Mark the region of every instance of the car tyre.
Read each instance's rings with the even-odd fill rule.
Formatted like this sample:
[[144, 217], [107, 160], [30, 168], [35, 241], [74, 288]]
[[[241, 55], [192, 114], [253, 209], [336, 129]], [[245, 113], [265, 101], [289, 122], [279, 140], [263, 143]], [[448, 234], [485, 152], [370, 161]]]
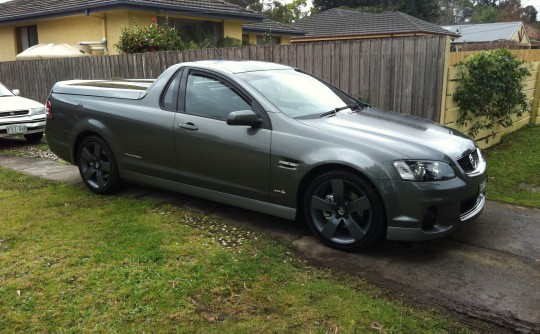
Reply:
[[303, 206], [303, 214], [311, 230], [321, 241], [333, 248], [344, 250], [356, 250], [368, 247], [380, 239], [386, 225], [383, 204], [375, 188], [364, 178], [346, 171], [332, 171], [317, 176], [306, 189]]
[[44, 133], [42, 132], [38, 132], [40, 133], [35, 133], [25, 134], [24, 136], [27, 142], [32, 144], [40, 142], [43, 137]]
[[120, 184], [120, 179], [116, 162], [112, 151], [105, 141], [99, 137], [95, 136], [91, 136], [84, 139], [79, 146], [77, 157], [77, 163], [81, 177], [88, 188], [97, 193], [102, 194], [112, 193], [118, 189]]

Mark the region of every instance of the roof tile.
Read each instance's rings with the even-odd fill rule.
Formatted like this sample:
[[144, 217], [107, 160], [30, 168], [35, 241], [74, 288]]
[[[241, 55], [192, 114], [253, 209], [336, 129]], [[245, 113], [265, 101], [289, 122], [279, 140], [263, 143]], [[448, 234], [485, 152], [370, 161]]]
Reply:
[[31, 0], [13, 0], [8, 2], [0, 4], [0, 23], [13, 22], [48, 17], [55, 17], [64, 16], [69, 13], [73, 14], [78, 12], [83, 13], [87, 10], [101, 11], [120, 7], [129, 8], [144, 8], [156, 10], [161, 10], [165, 13], [190, 13], [205, 16], [228, 15], [255, 19], [255, 21], [259, 21], [263, 18], [262, 14], [255, 12], [227, 2], [223, 0], [43, 0], [39, 1]]
[[314, 15], [303, 18], [292, 24], [293, 26], [306, 32], [306, 37], [358, 36], [367, 35], [409, 33], [423, 33], [443, 35], [456, 35], [452, 32], [444, 29], [436, 25], [400, 12], [389, 12], [372, 14], [334, 8]]

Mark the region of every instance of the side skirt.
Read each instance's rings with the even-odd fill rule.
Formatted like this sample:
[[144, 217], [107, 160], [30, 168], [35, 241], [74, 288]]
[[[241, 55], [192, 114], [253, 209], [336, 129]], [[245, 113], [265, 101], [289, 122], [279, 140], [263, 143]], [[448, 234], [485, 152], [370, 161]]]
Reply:
[[286, 219], [293, 220], [296, 218], [296, 209], [260, 201], [216, 191], [193, 186], [160, 178], [122, 170], [119, 172], [121, 178], [127, 181], [135, 182], [154, 187], [172, 191], [221, 203], [228, 205], [258, 212]]

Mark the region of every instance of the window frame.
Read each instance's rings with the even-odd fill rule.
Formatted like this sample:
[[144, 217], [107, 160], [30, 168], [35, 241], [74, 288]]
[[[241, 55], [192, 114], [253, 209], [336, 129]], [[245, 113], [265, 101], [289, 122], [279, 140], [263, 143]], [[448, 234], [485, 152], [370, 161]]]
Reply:
[[258, 128], [262, 128], [270, 130], [272, 129], [270, 119], [268, 114], [256, 100], [254, 99], [241, 87], [228, 78], [215, 72], [207, 70], [197, 69], [199, 68], [183, 67], [182, 79], [180, 85], [180, 92], [178, 100], [178, 112], [187, 115], [208, 119], [212, 119], [226, 123], [226, 120], [221, 120], [201, 115], [187, 113], [186, 108], [186, 97], [188, 77], [192, 74], [197, 74], [222, 82], [245, 101], [257, 115], [261, 118], [262, 122]]
[[[17, 54], [22, 52], [31, 47], [39, 44], [39, 36], [38, 32], [37, 25], [33, 24], [35, 25], [31, 25], [15, 27]], [[23, 38], [22, 40], [23, 34], [26, 38], [29, 46], [25, 48], [23, 44]]]
[[[163, 90], [160, 96], [160, 108], [164, 110], [175, 112], [178, 110], [179, 104], [180, 93], [183, 77], [182, 79], [184, 69], [180, 68], [171, 78]], [[174, 108], [168, 108], [165, 104], [165, 96], [171, 86], [177, 79], [179, 80], [177, 88], [173, 92], [173, 99], [175, 105]]]

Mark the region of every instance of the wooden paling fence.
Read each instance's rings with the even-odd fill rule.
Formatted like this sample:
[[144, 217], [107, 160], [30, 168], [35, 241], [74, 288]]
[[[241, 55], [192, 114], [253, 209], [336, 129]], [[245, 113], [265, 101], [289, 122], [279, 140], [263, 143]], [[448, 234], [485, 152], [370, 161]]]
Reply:
[[255, 46], [235, 48], [158, 52], [140, 54], [75, 58], [29, 60], [0, 63], [0, 80], [11, 89], [17, 88], [21, 90], [21, 95], [43, 102], [56, 81], [76, 79], [140, 78], [155, 78], [168, 67], [177, 63], [189, 61], [218, 59], [222, 57], [229, 60], [257, 60], [275, 62], [293, 66], [320, 77], [355, 97], [359, 97], [376, 107], [413, 115], [439, 122], [442, 102], [447, 45], [445, 36], [431, 36], [427, 37], [413, 37], [310, 43], [269, 46]]
[[[530, 62], [536, 62], [540, 61], [540, 49], [524, 49], [520, 50], [509, 50], [516, 55], [518, 59]], [[464, 52], [454, 52], [450, 53], [449, 65], [452, 66], [463, 60], [467, 57], [474, 54], [480, 51], [466, 51]]]

